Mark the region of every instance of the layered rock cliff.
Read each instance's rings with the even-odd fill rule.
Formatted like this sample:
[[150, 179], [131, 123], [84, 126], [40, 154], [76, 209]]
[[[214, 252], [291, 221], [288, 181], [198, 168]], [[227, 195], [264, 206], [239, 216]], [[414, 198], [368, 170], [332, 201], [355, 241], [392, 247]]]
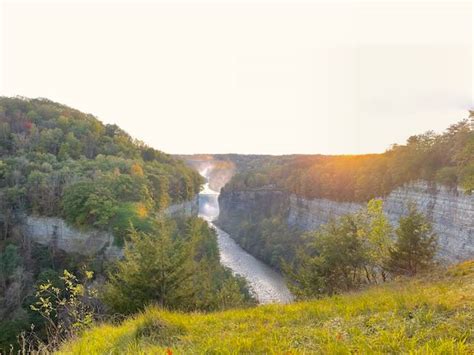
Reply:
[[[114, 237], [111, 233], [94, 230], [83, 231], [69, 225], [64, 220], [60, 218], [28, 216], [21, 227], [23, 234], [39, 244], [53, 246], [68, 253], [76, 253], [87, 256], [98, 255], [102, 255], [107, 259], [114, 259], [123, 256], [123, 249], [114, 243]], [[198, 195], [193, 200], [169, 206], [165, 211], [165, 215], [169, 217], [182, 217], [197, 216], [199, 209]]]
[[165, 211], [165, 215], [168, 217], [188, 217], [197, 216], [199, 211], [199, 195], [196, 195], [192, 200], [183, 202], [178, 204], [173, 204], [168, 207]]
[[106, 259], [113, 259], [121, 256], [123, 252], [122, 249], [114, 244], [114, 236], [110, 233], [97, 231], [93, 230], [89, 231], [82, 231], [68, 225], [63, 219], [48, 217], [40, 217], [28, 216], [22, 228], [23, 234], [41, 245], [53, 246], [68, 253], [75, 253], [88, 256], [103, 254]]
[[[461, 191], [438, 186], [432, 186], [424, 182], [417, 182], [395, 190], [384, 199], [384, 209], [391, 222], [396, 225], [400, 217], [406, 214], [408, 203], [413, 202], [432, 221], [434, 229], [438, 235], [439, 252], [438, 257], [442, 260], [449, 262], [454, 262], [474, 257], [474, 196], [465, 194]], [[315, 230], [323, 224], [328, 222], [331, 217], [336, 217], [359, 210], [364, 206], [358, 203], [345, 203], [322, 199], [309, 200], [280, 191], [269, 189], [238, 191], [228, 191], [224, 190], [219, 199], [221, 212], [219, 219], [220, 226], [233, 228], [238, 219], [244, 216], [269, 216], [277, 210], [286, 216], [288, 224], [304, 230]]]

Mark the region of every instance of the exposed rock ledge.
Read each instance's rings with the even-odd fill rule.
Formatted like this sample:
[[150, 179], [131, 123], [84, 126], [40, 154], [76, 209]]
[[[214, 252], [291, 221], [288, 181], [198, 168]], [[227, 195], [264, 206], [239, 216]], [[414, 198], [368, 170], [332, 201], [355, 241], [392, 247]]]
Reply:
[[[123, 249], [118, 246], [114, 245], [114, 238], [111, 233], [96, 231], [82, 231], [67, 224], [64, 220], [59, 218], [28, 216], [25, 221], [22, 227], [23, 233], [37, 243], [44, 245], [53, 245], [59, 249], [69, 253], [77, 253], [83, 255], [96, 255], [101, 254], [107, 259], [115, 259], [123, 256]], [[165, 211], [165, 215], [172, 217], [183, 216], [193, 216], [197, 215], [199, 208], [197, 196], [192, 200], [178, 204], [172, 205]]]
[[[395, 190], [384, 200], [384, 209], [392, 224], [396, 225], [400, 217], [407, 214], [407, 203], [412, 200], [421, 211], [429, 217], [439, 238], [439, 259], [448, 262], [455, 262], [467, 259], [474, 258], [474, 196], [467, 195], [459, 190], [451, 190], [444, 187], [437, 187], [431, 186], [424, 182], [417, 182]], [[359, 210], [365, 204], [337, 202], [325, 199], [304, 199], [273, 188], [231, 191], [224, 188], [219, 198], [220, 208], [219, 223], [224, 229], [232, 234], [238, 232], [238, 225], [242, 219], [251, 218], [255, 220], [266, 218], [276, 213], [282, 213], [287, 216], [288, 224], [304, 230], [316, 230], [323, 224], [328, 222], [331, 217], [336, 217]]]
[[165, 211], [165, 215], [169, 217], [174, 217], [185, 216], [183, 217], [197, 216], [199, 212], [199, 197], [197, 194], [192, 200], [183, 202], [182, 203], [170, 205]]
[[[384, 210], [392, 223], [396, 224], [401, 216], [406, 215], [407, 211], [407, 204], [410, 200], [415, 203], [420, 211], [429, 217], [438, 236], [439, 252], [439, 258], [448, 262], [456, 262], [474, 257], [474, 196], [465, 194], [459, 190], [452, 190], [442, 186], [435, 187], [423, 182], [417, 182], [395, 190], [384, 200]], [[288, 215], [288, 223], [306, 230], [317, 229], [320, 225], [328, 222], [331, 217], [345, 214], [359, 210], [364, 205], [355, 203], [344, 203], [321, 199], [307, 200], [291, 194]]]
[[37, 243], [44, 245], [51, 245], [68, 253], [76, 253], [87, 256], [92, 255], [103, 254], [106, 259], [112, 259], [120, 257], [123, 253], [122, 249], [114, 244], [114, 238], [111, 233], [96, 231], [82, 231], [66, 224], [65, 220], [58, 218], [28, 216], [23, 226], [23, 233]]

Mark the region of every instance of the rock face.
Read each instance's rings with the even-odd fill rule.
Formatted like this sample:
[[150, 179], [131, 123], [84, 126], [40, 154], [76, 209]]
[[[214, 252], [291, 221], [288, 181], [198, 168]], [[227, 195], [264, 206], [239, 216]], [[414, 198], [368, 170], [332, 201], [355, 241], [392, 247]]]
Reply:
[[[120, 258], [123, 254], [123, 249], [114, 244], [114, 236], [110, 233], [93, 230], [83, 231], [69, 225], [62, 219], [58, 218], [27, 216], [22, 227], [23, 234], [39, 244], [46, 245], [52, 245], [68, 253], [76, 253], [87, 256], [98, 255], [102, 255], [107, 259], [113, 259]], [[170, 217], [193, 216], [197, 215], [199, 208], [198, 195], [192, 200], [178, 204], [172, 205], [165, 210], [165, 215]]]
[[102, 254], [108, 259], [112, 259], [120, 257], [123, 253], [121, 248], [114, 245], [114, 236], [110, 233], [95, 231], [81, 231], [71, 226], [67, 225], [65, 221], [59, 218], [28, 216], [23, 226], [23, 233], [37, 243], [44, 245], [51, 245], [68, 253], [76, 253], [89, 256]]
[[387, 214], [394, 224], [402, 215], [406, 214], [407, 201], [413, 201], [424, 214], [432, 221], [434, 229], [438, 236], [439, 252], [440, 258], [450, 262], [454, 262], [474, 258], [474, 196], [465, 194], [460, 190], [450, 190], [444, 187], [431, 187], [425, 183], [417, 183], [402, 189], [398, 189], [387, 197], [384, 208]]
[[183, 202], [178, 204], [172, 204], [165, 210], [164, 214], [168, 217], [186, 217], [197, 216], [199, 209], [199, 197], [197, 194], [192, 200]]
[[240, 223], [245, 220], [251, 220], [257, 222], [265, 218], [271, 217], [272, 215], [285, 213], [289, 206], [289, 195], [283, 191], [272, 189], [244, 190], [242, 191], [228, 191], [224, 188], [219, 196], [219, 214], [217, 224], [221, 226], [229, 233], [234, 234], [238, 232]]
[[[431, 186], [424, 182], [417, 182], [395, 190], [384, 199], [384, 209], [392, 224], [396, 225], [400, 217], [406, 215], [408, 202], [413, 202], [432, 221], [434, 229], [438, 236], [439, 253], [438, 258], [447, 262], [456, 262], [474, 257], [474, 196], [469, 196], [458, 190], [452, 190], [438, 186]], [[268, 191], [262, 190], [256, 192], [252, 191], [229, 192], [224, 190], [220, 198], [221, 215], [218, 222], [224, 227], [237, 219], [243, 212], [248, 216], [253, 214], [272, 213], [270, 208], [279, 208], [287, 217], [288, 224], [304, 230], [313, 230], [317, 229], [331, 218], [354, 212], [362, 208], [364, 204], [337, 202], [325, 199], [318, 199], [310, 200], [281, 192]], [[272, 207], [272, 203], [277, 198], [277, 205]]]

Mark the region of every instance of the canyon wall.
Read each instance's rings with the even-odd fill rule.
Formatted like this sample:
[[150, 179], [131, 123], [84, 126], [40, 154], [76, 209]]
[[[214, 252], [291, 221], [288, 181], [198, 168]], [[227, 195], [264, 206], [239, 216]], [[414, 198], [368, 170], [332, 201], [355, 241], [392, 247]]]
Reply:
[[287, 193], [283, 191], [270, 188], [255, 189], [249, 190], [229, 191], [224, 188], [219, 196], [219, 215], [216, 223], [220, 226], [227, 232], [232, 235], [238, 235], [240, 228], [240, 224], [244, 221], [249, 221], [258, 222], [273, 215], [285, 214], [289, 206], [289, 197]]
[[168, 217], [188, 217], [197, 216], [199, 209], [199, 195], [196, 195], [192, 200], [183, 202], [178, 204], [172, 204], [165, 210], [164, 214]]
[[[432, 221], [434, 229], [438, 236], [439, 251], [438, 256], [442, 261], [451, 262], [474, 258], [474, 196], [466, 195], [462, 191], [449, 189], [443, 187], [430, 185], [424, 182], [417, 182], [397, 189], [384, 199], [384, 209], [391, 222], [396, 225], [400, 217], [406, 215], [408, 202], [412, 202]], [[325, 199], [317, 199], [309, 200], [282, 192], [262, 189], [257, 191], [228, 191], [224, 190], [220, 198], [221, 215], [218, 222], [225, 228], [238, 220], [239, 216], [246, 215], [269, 215], [277, 209], [286, 216], [289, 225], [305, 230], [315, 230], [323, 224], [328, 222], [331, 217], [336, 217], [359, 210], [364, 204], [337, 202]], [[272, 206], [272, 201], [277, 200], [276, 206]]]
[[40, 244], [54, 247], [69, 253], [76, 253], [88, 256], [103, 254], [106, 259], [112, 259], [120, 257], [123, 253], [122, 249], [114, 244], [114, 236], [110, 233], [93, 230], [83, 231], [70, 226], [62, 218], [44, 217], [28, 216], [22, 226], [23, 234]]
[[[102, 255], [107, 259], [113, 259], [120, 258], [123, 254], [123, 249], [114, 243], [114, 237], [111, 233], [94, 230], [80, 230], [67, 224], [63, 219], [51, 217], [27, 216], [21, 228], [24, 235], [30, 238], [34, 241], [42, 245], [53, 246], [68, 253], [76, 253], [87, 256], [98, 255]], [[196, 216], [199, 210], [198, 195], [193, 200], [169, 206], [164, 212], [167, 217], [183, 217]]]

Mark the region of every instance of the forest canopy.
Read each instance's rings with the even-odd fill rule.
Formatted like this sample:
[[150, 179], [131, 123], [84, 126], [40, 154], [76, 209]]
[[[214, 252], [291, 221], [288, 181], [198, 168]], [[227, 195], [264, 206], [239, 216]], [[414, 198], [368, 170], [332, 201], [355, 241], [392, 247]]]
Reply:
[[325, 198], [337, 201], [368, 201], [373, 198], [386, 196], [395, 189], [409, 182], [420, 180], [437, 183], [453, 188], [460, 186], [468, 195], [474, 191], [474, 129], [466, 119], [450, 126], [443, 134], [437, 134], [431, 131], [410, 137], [405, 145], [394, 145], [383, 154], [329, 156], [317, 155], [306, 156], [302, 155], [287, 156], [277, 161], [273, 158], [266, 159], [259, 167], [247, 170], [234, 176], [225, 188], [227, 191], [270, 186], [283, 189], [306, 198]]
[[33, 99], [0, 97], [0, 204], [4, 237], [19, 214], [26, 213], [48, 216], [60, 216], [76, 226], [91, 226], [101, 229], [122, 230], [129, 220], [144, 224], [145, 217], [164, 210], [169, 204], [189, 200], [199, 192], [202, 179], [198, 173], [188, 167], [181, 161], [150, 147], [130, 136], [116, 125], [104, 124], [91, 115], [45, 99]]

